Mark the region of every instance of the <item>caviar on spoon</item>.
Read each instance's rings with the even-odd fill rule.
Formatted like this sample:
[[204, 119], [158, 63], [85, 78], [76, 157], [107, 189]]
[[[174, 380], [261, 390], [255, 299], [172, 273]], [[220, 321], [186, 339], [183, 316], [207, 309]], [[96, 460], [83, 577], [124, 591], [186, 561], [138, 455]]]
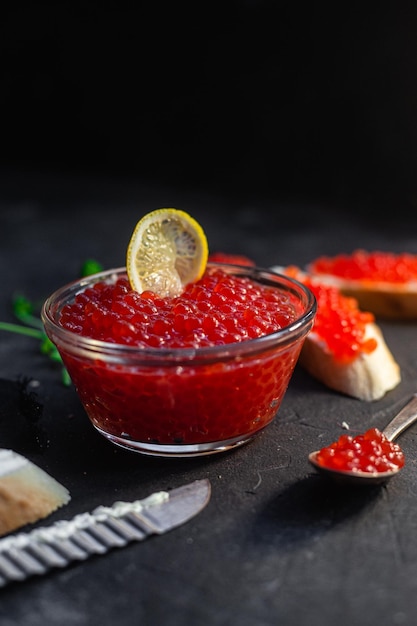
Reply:
[[311, 464], [320, 472], [333, 479], [347, 483], [373, 485], [385, 482], [399, 472], [405, 463], [404, 455], [399, 445], [394, 443], [395, 439], [407, 428], [417, 420], [417, 392], [411, 399], [391, 421], [382, 432], [375, 428], [370, 429], [363, 434], [353, 437], [349, 435], [343, 435], [335, 442], [330, 445], [312, 453], [308, 457]]

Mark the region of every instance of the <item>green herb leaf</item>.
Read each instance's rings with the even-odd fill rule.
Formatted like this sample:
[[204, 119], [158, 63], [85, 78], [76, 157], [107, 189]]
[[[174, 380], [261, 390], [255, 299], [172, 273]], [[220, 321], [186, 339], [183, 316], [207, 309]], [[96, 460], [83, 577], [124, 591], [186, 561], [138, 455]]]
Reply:
[[82, 266], [81, 271], [81, 277], [85, 277], [99, 272], [103, 270], [103, 266], [98, 262], [92, 259], [87, 259]]
[[[0, 330], [22, 334], [36, 339], [40, 341], [40, 351], [50, 359], [61, 364], [61, 379], [64, 385], [68, 386], [72, 383], [67, 371], [62, 362], [61, 357], [56, 347], [45, 333], [42, 321], [36, 312], [39, 308], [25, 296], [21, 294], [16, 294], [12, 300], [12, 306], [14, 315], [23, 325], [6, 322], [0, 322]], [[81, 278], [102, 271], [102, 265], [93, 259], [89, 259], [82, 265], [81, 272]]]
[[43, 325], [40, 319], [34, 315], [35, 308], [34, 304], [24, 296], [19, 294], [15, 296], [12, 301], [13, 311], [16, 318], [24, 324], [35, 327], [33, 328], [43, 329]]

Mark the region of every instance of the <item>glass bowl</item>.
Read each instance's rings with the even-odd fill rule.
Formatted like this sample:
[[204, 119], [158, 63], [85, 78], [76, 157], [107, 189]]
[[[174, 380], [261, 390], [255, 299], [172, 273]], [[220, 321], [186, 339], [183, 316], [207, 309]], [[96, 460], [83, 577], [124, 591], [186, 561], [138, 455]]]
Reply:
[[229, 274], [245, 277], [278, 290], [290, 301], [296, 312], [294, 321], [279, 331], [259, 337], [217, 346], [195, 348], [141, 348], [96, 340], [71, 332], [60, 325], [60, 314], [64, 306], [87, 288], [100, 281], [113, 282], [127, 274], [125, 268], [113, 269], [90, 276], [60, 288], [47, 299], [42, 308], [42, 318], [47, 335], [57, 347], [88, 416], [96, 430], [116, 445], [147, 455], [169, 457], [194, 457], [226, 451], [249, 442], [269, 425], [276, 415], [288, 386], [305, 339], [312, 327], [316, 312], [316, 301], [310, 290], [294, 279], [259, 268], [210, 263], [209, 267], [220, 267]]

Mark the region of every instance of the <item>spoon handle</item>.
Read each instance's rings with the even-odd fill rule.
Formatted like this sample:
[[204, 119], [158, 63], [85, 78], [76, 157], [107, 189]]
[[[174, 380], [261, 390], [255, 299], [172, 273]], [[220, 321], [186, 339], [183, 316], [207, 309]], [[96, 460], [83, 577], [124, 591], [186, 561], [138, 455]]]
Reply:
[[393, 441], [410, 425], [417, 420], [417, 393], [414, 393], [411, 399], [386, 427], [383, 431], [383, 433], [389, 441]]

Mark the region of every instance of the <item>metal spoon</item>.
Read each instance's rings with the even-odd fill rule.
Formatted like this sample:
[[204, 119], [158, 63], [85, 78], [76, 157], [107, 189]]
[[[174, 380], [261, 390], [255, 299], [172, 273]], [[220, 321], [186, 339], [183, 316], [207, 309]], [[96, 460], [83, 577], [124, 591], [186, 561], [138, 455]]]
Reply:
[[[398, 473], [401, 469], [399, 468], [384, 472], [375, 472], [375, 473], [359, 471], [344, 471], [327, 468], [320, 465], [317, 461], [318, 450], [309, 454], [309, 462], [320, 472], [333, 479], [353, 484], [375, 485], [386, 481]], [[417, 393], [414, 393], [411, 399], [389, 423], [382, 432], [390, 442], [394, 441], [400, 434], [417, 420]]]

